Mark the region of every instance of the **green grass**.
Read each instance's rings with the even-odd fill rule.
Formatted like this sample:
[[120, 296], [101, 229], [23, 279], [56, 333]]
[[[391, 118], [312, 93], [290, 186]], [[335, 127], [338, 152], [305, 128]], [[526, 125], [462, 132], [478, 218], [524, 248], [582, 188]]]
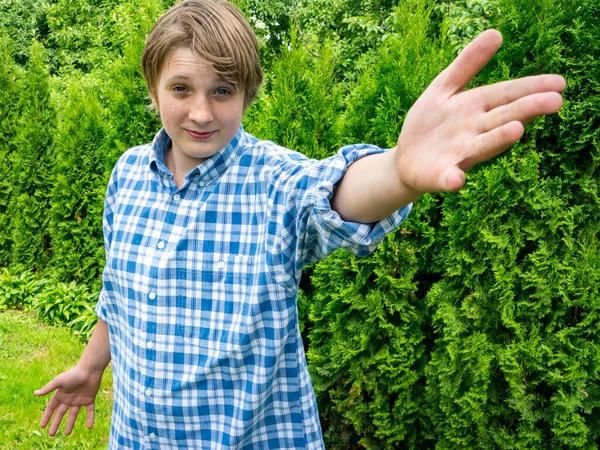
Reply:
[[42, 397], [36, 397], [32, 392], [43, 386], [55, 376], [75, 365], [84, 348], [84, 344], [66, 329], [48, 326], [40, 323], [33, 313], [14, 311], [0, 311], [0, 450], [65, 449], [107, 449], [112, 405], [112, 373], [109, 366], [103, 378], [102, 385], [96, 401], [96, 407], [94, 427], [89, 431], [85, 426], [85, 412], [83, 407], [79, 415], [72, 434], [68, 437], [64, 433], [67, 414], [63, 419], [58, 433], [52, 438], [48, 436], [49, 424], [44, 430], [38, 426], [44, 409], [52, 394]]

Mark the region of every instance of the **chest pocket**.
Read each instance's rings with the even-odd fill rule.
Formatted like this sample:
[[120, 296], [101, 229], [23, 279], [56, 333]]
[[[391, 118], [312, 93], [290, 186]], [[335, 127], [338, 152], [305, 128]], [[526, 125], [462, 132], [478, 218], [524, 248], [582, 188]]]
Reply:
[[254, 258], [247, 255], [214, 254], [202, 260], [202, 267], [193, 269], [185, 274], [185, 298], [177, 301], [183, 301], [179, 320], [175, 327], [176, 335], [192, 348], [197, 348], [215, 352], [232, 351], [238, 348], [247, 338], [248, 325], [255, 274]]

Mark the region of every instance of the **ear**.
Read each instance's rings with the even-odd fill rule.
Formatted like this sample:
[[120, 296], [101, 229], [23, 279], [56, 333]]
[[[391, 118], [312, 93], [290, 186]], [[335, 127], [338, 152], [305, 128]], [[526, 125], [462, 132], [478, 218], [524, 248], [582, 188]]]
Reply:
[[159, 104], [156, 96], [152, 94], [150, 94], [151, 104], [149, 107], [149, 108], [158, 112], [159, 110]]

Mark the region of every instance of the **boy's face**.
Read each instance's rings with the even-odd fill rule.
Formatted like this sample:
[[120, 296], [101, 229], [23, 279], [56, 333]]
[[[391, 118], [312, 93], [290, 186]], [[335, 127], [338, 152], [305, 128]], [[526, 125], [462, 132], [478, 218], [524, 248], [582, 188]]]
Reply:
[[210, 64], [187, 48], [178, 48], [167, 59], [161, 73], [157, 88], [157, 97], [152, 99], [160, 114], [161, 121], [172, 142], [172, 160], [175, 166], [168, 168], [187, 173], [207, 158], [219, 152], [229, 144], [237, 132], [244, 112], [244, 93], [236, 90], [219, 76]]

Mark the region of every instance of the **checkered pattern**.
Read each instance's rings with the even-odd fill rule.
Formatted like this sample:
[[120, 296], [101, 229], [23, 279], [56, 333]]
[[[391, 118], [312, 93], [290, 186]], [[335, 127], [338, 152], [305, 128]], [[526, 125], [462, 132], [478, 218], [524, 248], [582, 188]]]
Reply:
[[103, 290], [95, 313], [109, 325], [115, 394], [110, 443], [111, 449], [268, 449], [323, 448], [322, 435], [298, 325], [297, 293], [302, 267], [342, 247], [362, 256], [372, 251], [385, 235], [399, 225], [409, 212], [409, 206], [376, 224], [345, 223], [328, 205], [334, 187], [354, 160], [383, 150], [367, 145], [344, 146], [337, 155], [322, 161], [309, 160], [300, 154], [252, 137], [241, 128], [226, 148], [191, 171], [178, 189], [164, 162], [164, 154], [172, 141], [162, 129], [151, 144], [132, 148], [121, 157], [114, 170], [107, 189], [104, 224], [107, 261], [103, 276]]

